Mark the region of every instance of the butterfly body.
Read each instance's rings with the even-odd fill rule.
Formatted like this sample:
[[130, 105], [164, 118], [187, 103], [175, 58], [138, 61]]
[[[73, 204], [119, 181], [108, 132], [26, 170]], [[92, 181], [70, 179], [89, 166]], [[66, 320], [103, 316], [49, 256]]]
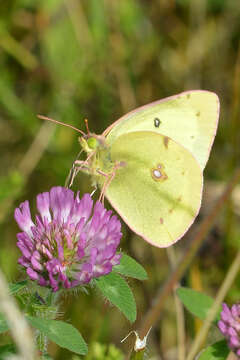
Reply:
[[70, 187], [75, 176], [80, 171], [90, 175], [93, 187], [102, 187], [104, 183], [111, 177], [115, 168], [115, 164], [111, 159], [110, 146], [106, 144], [105, 137], [91, 133], [90, 133], [79, 138], [79, 142], [82, 149], [86, 156], [86, 160], [79, 160], [75, 161], [73, 169], [74, 170], [71, 174], [69, 181]]

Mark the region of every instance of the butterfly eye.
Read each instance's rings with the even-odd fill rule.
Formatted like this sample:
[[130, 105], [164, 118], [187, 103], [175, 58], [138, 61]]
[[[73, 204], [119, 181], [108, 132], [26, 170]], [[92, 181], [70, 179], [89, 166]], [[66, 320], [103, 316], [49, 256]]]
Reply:
[[159, 118], [155, 118], [154, 121], [154, 125], [157, 129], [160, 125], [161, 121], [160, 122]]
[[96, 149], [96, 148], [98, 144], [97, 140], [95, 138], [91, 137], [87, 140], [87, 143], [90, 149]]

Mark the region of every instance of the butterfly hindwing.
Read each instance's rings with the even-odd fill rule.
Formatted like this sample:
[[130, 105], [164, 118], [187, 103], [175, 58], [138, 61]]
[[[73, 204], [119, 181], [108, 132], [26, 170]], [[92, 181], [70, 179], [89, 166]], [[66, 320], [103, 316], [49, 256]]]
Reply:
[[187, 230], [194, 220], [198, 213], [201, 201], [202, 187], [202, 172], [200, 166], [190, 152], [180, 145], [171, 139], [155, 132], [145, 131], [139, 131], [126, 133], [116, 138], [111, 147], [111, 157], [113, 162], [120, 162], [124, 165], [117, 170], [114, 178], [106, 191], [106, 196], [112, 205], [121, 216], [131, 229], [155, 246], [162, 247], [166, 247], [177, 241]]

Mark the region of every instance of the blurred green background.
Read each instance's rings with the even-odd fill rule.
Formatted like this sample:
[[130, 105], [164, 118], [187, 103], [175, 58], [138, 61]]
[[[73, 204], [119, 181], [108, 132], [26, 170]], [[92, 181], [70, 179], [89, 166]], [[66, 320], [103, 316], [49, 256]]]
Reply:
[[[79, 150], [78, 134], [70, 129], [39, 120], [35, 115], [43, 114], [84, 129], [84, 119], [88, 118], [91, 131], [100, 134], [106, 127], [125, 113], [139, 106], [188, 89], [206, 89], [216, 92], [220, 96], [221, 106], [220, 125], [209, 162], [205, 172], [205, 182], [208, 195], [204, 200], [200, 218], [204, 217], [222, 187], [239, 164], [240, 142], [240, 2], [235, 0], [44, 0], [1, 0], [0, 6], [0, 208], [1, 245], [0, 252], [0, 264], [9, 281], [21, 279], [17, 262], [19, 252], [16, 247], [16, 233], [18, 229], [13, 218], [13, 210], [21, 201], [28, 199], [35, 210], [35, 196], [40, 192], [49, 190], [52, 186], [64, 184], [69, 169]], [[206, 240], [198, 257], [184, 278], [184, 284], [214, 296], [240, 243], [239, 208], [239, 191], [235, 191], [233, 199]], [[130, 330], [130, 325], [116, 309], [108, 306], [93, 290], [89, 295], [82, 293], [64, 298], [62, 308], [66, 309], [65, 318], [73, 323], [89, 343], [96, 341], [104, 343], [112, 342], [123, 349], [119, 342]], [[121, 248], [140, 262], [148, 270], [149, 280], [143, 283], [131, 280], [130, 284], [136, 297], [139, 322], [151, 304], [152, 299], [170, 271], [166, 250], [154, 248], [125, 228]], [[164, 360], [175, 359], [176, 335], [174, 300], [170, 297], [162, 316], [151, 337], [150, 355], [165, 354]], [[89, 179], [80, 175], [73, 188], [82, 192], [91, 191]], [[229, 302], [239, 301], [240, 283], [239, 277], [228, 295]], [[200, 326], [189, 317], [187, 324], [187, 340], [191, 339]], [[191, 239], [194, 229], [175, 246], [178, 257]], [[51, 346], [50, 351], [55, 359], [71, 358], [68, 352]]]

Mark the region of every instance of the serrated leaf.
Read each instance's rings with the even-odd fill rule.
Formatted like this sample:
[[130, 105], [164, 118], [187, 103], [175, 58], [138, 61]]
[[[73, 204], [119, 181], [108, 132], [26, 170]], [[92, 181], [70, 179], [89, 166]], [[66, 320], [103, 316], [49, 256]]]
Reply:
[[37, 329], [51, 340], [61, 347], [69, 350], [81, 355], [86, 355], [88, 350], [87, 345], [79, 332], [76, 328], [69, 324], [62, 321], [55, 320], [51, 320], [40, 318], [32, 317], [28, 316], [27, 319], [32, 326]]
[[213, 344], [202, 351], [200, 355], [197, 359], [200, 360], [223, 360], [227, 359], [227, 357], [230, 351], [227, 345], [226, 340], [222, 340]]
[[179, 287], [176, 292], [178, 296], [186, 308], [194, 315], [203, 320], [207, 317], [207, 314], [214, 302], [214, 300], [209, 296], [202, 293], [189, 288], [181, 287]]
[[148, 278], [147, 274], [145, 270], [136, 260], [125, 254], [122, 254], [121, 261], [120, 259], [120, 264], [113, 267], [113, 271], [129, 277], [132, 277], [141, 280], [145, 280]]
[[11, 295], [15, 295], [17, 293], [25, 287], [26, 287], [27, 283], [26, 279], [25, 281], [23, 281], [13, 284], [9, 284], [9, 287]]
[[127, 318], [130, 322], [134, 322], [136, 319], [136, 305], [134, 297], [130, 288], [125, 280], [119, 275], [115, 273], [111, 273], [96, 280], [96, 284], [106, 298], [120, 310]]
[[9, 328], [9, 327], [3, 315], [3, 314], [0, 313], [0, 333], [6, 332]]

